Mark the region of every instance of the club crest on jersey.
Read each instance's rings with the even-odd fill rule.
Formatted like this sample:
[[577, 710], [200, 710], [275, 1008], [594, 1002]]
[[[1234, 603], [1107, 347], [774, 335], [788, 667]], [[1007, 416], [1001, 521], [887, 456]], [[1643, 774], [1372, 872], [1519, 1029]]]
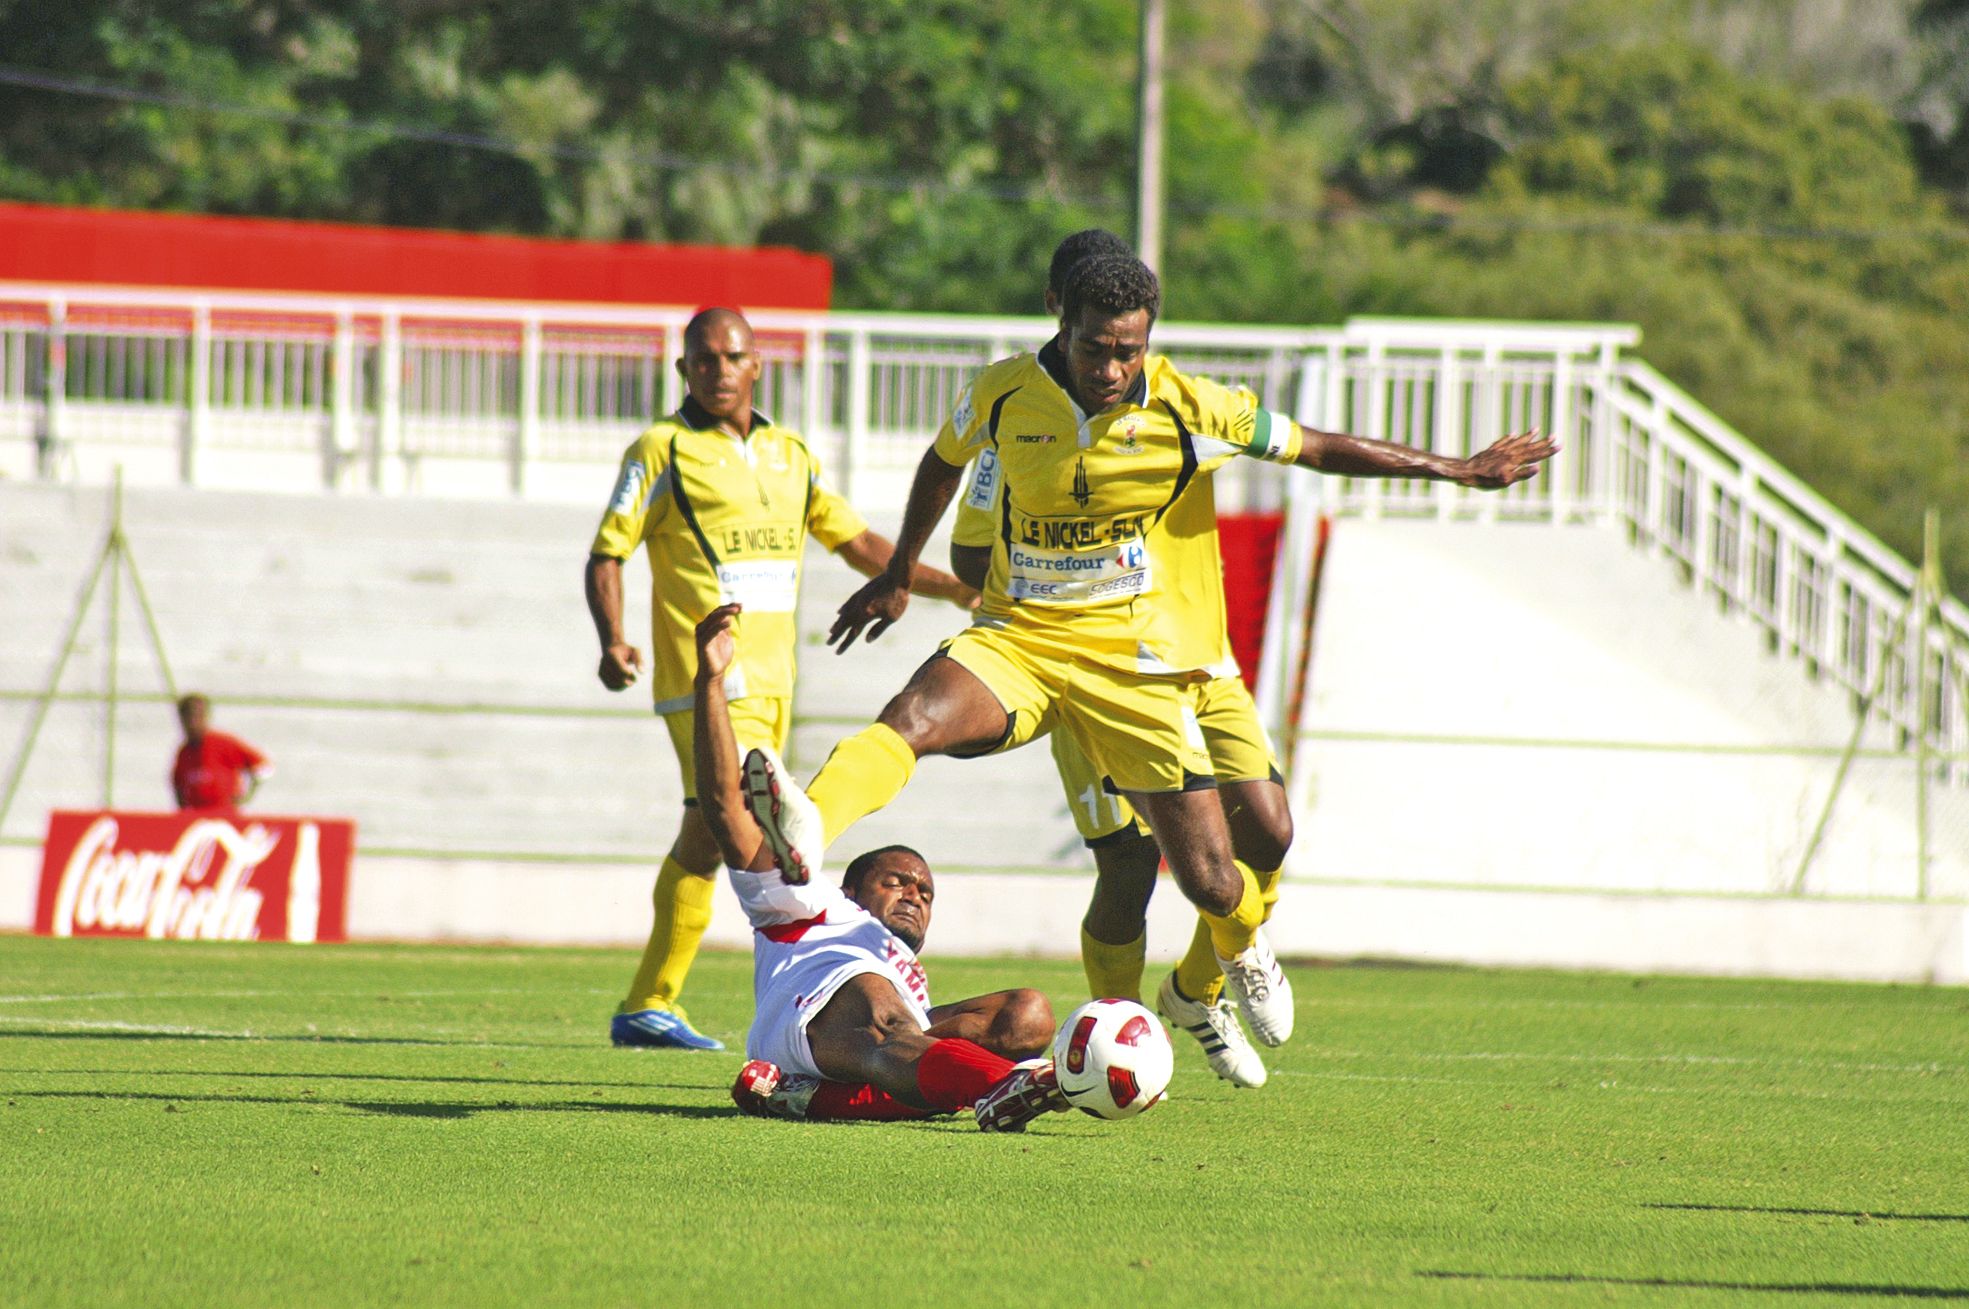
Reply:
[[1091, 491], [1085, 468], [1084, 457], [1077, 459], [1071, 495], [1077, 506], [1085, 510], [1091, 498]]

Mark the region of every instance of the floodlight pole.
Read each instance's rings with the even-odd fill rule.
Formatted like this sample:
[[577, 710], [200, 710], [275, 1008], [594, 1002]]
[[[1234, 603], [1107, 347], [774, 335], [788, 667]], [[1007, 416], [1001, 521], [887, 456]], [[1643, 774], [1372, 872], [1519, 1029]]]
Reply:
[[114, 774], [117, 720], [122, 560], [125, 554], [122, 527], [123, 501], [123, 470], [118, 464], [114, 479], [109, 549], [115, 557], [109, 571], [104, 755], [103, 770], [102, 809], [114, 809]]
[[1151, 269], [1160, 273], [1163, 250], [1164, 174], [1164, 119], [1163, 88], [1165, 0], [1140, 0], [1140, 51], [1138, 89], [1138, 154], [1136, 243], [1138, 256]]
[[1930, 753], [1927, 736], [1930, 683], [1928, 673], [1930, 619], [1940, 620], [1939, 608], [1944, 589], [1941, 572], [1939, 511], [1930, 506], [1925, 513], [1921, 581], [1924, 596], [1917, 618], [1915, 650], [1916, 666], [1916, 755], [1917, 899], [1928, 899], [1931, 828], [1929, 785]]
[[77, 638], [104, 570], [113, 564], [114, 537], [113, 533], [103, 547], [84, 587], [64, 636], [56, 661], [45, 686], [37, 701], [4, 790], [0, 792], [0, 824], [3, 824], [17, 793], [47, 714], [56, 695], [68, 661], [74, 650]]
[[1788, 890], [1791, 895], [1802, 895], [1807, 874], [1822, 844], [1835, 809], [1861, 745], [1867, 720], [1885, 686], [1890, 661], [1884, 653], [1901, 645], [1911, 626], [1914, 630], [1917, 689], [1915, 723], [1917, 864], [1916, 869], [1916, 899], [1928, 898], [1929, 827], [1927, 770], [1931, 759], [1927, 739], [1927, 645], [1931, 622], [1939, 622], [1941, 599], [1945, 591], [1939, 560], [1939, 513], [1931, 508], [1924, 517], [1924, 556], [1910, 599], [1882, 646], [1882, 652], [1869, 687], [1857, 705], [1853, 730], [1835, 772], [1830, 789]]
[[48, 713], [59, 692], [60, 684], [96, 591], [107, 570], [110, 580], [108, 626], [107, 712], [104, 761], [103, 808], [112, 808], [117, 705], [119, 700], [120, 575], [127, 570], [165, 688], [172, 701], [177, 700], [177, 688], [156, 619], [123, 528], [123, 468], [116, 467], [110, 522], [102, 547], [82, 591], [65, 633], [53, 668], [37, 701], [0, 798], [0, 827], [4, 822], [16, 797]]

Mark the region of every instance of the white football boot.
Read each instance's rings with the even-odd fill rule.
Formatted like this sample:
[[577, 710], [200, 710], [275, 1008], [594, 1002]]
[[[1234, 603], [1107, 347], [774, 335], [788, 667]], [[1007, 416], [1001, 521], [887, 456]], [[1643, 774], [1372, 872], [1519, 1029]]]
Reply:
[[1050, 1059], [1034, 1058], [1017, 1064], [1012, 1071], [986, 1091], [973, 1106], [978, 1128], [987, 1132], [1023, 1132], [1027, 1124], [1046, 1112], [1064, 1112], [1073, 1107], [1059, 1088], [1054, 1064]]
[[821, 872], [825, 842], [823, 817], [773, 749], [757, 748], [749, 751], [744, 762], [744, 789], [747, 806], [761, 828], [778, 867], [788, 884], [805, 884]]
[[1225, 976], [1227, 993], [1233, 997], [1257, 1041], [1269, 1047], [1279, 1046], [1291, 1037], [1295, 1016], [1292, 988], [1264, 934], [1261, 930], [1247, 949], [1232, 959], [1216, 956]]
[[1244, 1032], [1233, 1003], [1222, 995], [1216, 1004], [1210, 1005], [1185, 997], [1177, 990], [1175, 977], [1172, 972], [1163, 979], [1157, 994], [1157, 1009], [1168, 1022], [1195, 1037], [1202, 1046], [1210, 1067], [1221, 1078], [1237, 1086], [1254, 1088], [1266, 1084], [1267, 1070]]

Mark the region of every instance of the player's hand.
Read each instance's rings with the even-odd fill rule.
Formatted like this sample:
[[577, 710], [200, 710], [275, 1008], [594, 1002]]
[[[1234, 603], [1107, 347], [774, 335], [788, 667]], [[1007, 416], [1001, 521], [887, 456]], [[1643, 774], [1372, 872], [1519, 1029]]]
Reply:
[[960, 583], [957, 590], [947, 597], [952, 604], [966, 612], [974, 612], [980, 607], [982, 600], [982, 592]]
[[1461, 485], [1486, 490], [1501, 489], [1536, 475], [1540, 465], [1553, 456], [1559, 448], [1555, 442], [1543, 436], [1538, 428], [1533, 428], [1525, 432], [1506, 436], [1463, 462], [1463, 469], [1454, 480]]
[[875, 640], [901, 617], [908, 607], [909, 593], [906, 585], [898, 584], [885, 572], [874, 576], [841, 606], [829, 633], [828, 644], [836, 648], [837, 653], [845, 653], [865, 631], [868, 642]]
[[742, 608], [740, 604], [727, 604], [715, 609], [698, 624], [696, 630], [699, 677], [714, 679], [722, 677], [734, 660], [736, 651], [735, 625]]
[[598, 676], [605, 687], [612, 691], [620, 691], [634, 683], [642, 666], [643, 658], [641, 652], [636, 648], [625, 643], [608, 646], [603, 653], [598, 670]]

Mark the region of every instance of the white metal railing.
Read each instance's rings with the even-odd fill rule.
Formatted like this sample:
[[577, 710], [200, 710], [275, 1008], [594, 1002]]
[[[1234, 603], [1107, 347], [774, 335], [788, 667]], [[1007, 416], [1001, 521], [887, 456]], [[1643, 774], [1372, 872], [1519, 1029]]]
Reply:
[[1909, 738], [1919, 734], [1941, 752], [1969, 750], [1969, 642], [1969, 608], [1944, 597], [1939, 626], [1904, 621], [1916, 588], [1916, 569], [1643, 361], [1627, 360], [1616, 378], [1605, 435], [1613, 470], [1609, 511], [1638, 542], [1657, 547], [1678, 562], [1692, 586], [1729, 609], [1743, 612], [1765, 632], [1769, 643], [1861, 697], [1879, 687], [1874, 713]]
[[[676, 363], [689, 310], [0, 284], [0, 469], [73, 477], [145, 455], [170, 480], [203, 483], [224, 469], [228, 484], [555, 494], [548, 474], [566, 468], [590, 498], [635, 432], [683, 398]], [[1636, 541], [1672, 556], [1695, 588], [1762, 626], [1773, 645], [1859, 694], [1883, 679], [1878, 714], [1951, 753], [1969, 747], [1960, 638], [1969, 634], [1969, 612], [1950, 601], [1940, 630], [1893, 632], [1914, 586], [1914, 569], [1642, 361], [1624, 355], [1639, 333], [1626, 326], [1356, 318], [1334, 329], [1160, 323], [1155, 340], [1181, 367], [1243, 385], [1304, 421], [1460, 455], [1534, 424], [1559, 435], [1564, 448], [1547, 475], [1495, 496], [1439, 484], [1339, 480], [1327, 486], [1328, 505], [1345, 514], [1620, 522]], [[968, 375], [990, 360], [1043, 341], [1053, 328], [1045, 319], [764, 311], [752, 315], [766, 360], [759, 404], [812, 440], [845, 488], [874, 507], [895, 496]], [[1256, 466], [1220, 479], [1220, 496], [1245, 507], [1276, 507], [1288, 482]]]

